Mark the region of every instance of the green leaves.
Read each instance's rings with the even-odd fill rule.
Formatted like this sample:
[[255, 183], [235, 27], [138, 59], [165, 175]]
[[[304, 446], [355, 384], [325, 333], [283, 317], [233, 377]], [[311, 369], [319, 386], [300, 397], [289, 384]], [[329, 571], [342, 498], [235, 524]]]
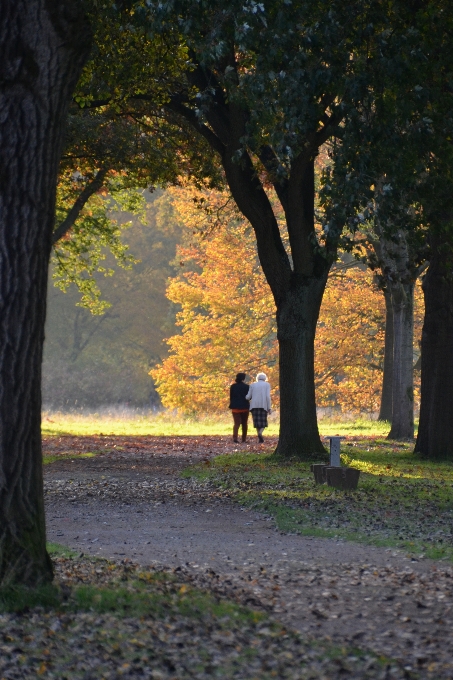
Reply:
[[[118, 221], [118, 211], [126, 211], [142, 216], [145, 204], [142, 193], [123, 188], [121, 179], [112, 178], [104, 192], [110, 191], [110, 196], [94, 195], [89, 199], [70, 231], [56, 243], [53, 255], [53, 277], [56, 287], [65, 292], [72, 283], [77, 287], [81, 295], [80, 306], [87, 307], [94, 314], [103, 314], [110, 305], [107, 301], [101, 299], [101, 292], [94, 274], [99, 273], [105, 276], [111, 276], [114, 271], [113, 267], [105, 265], [108, 252], [112, 255], [117, 265], [128, 269], [136, 260], [128, 253], [128, 249], [121, 239], [121, 232], [131, 224]], [[71, 205], [78, 194], [80, 181], [67, 173], [60, 181], [58, 192], [59, 199], [57, 209], [57, 217], [65, 214], [64, 208]]]

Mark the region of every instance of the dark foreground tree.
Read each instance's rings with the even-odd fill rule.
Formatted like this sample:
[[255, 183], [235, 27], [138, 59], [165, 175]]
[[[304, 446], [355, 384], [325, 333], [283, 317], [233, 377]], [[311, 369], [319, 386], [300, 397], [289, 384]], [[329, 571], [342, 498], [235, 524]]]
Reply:
[[41, 368], [48, 269], [55, 215], [55, 197], [58, 167], [61, 155], [68, 102], [89, 51], [90, 33], [80, 3], [73, 0], [0, 0], [0, 311], [1, 315], [0, 336], [0, 584], [16, 583], [35, 585], [52, 579], [52, 567], [46, 551], [43, 497], [41, 440]]
[[422, 380], [421, 389], [422, 396], [419, 429], [415, 450], [428, 458], [453, 458], [453, 425], [452, 421], [453, 387], [453, 254], [452, 243], [436, 234], [431, 237], [431, 250], [430, 265], [423, 283], [425, 306], [425, 316], [422, 335], [422, 351], [421, 360]]

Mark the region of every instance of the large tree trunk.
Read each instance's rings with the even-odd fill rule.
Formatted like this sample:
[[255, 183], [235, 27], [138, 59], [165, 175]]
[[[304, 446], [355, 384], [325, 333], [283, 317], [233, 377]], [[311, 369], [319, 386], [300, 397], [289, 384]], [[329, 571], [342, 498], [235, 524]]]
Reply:
[[391, 429], [387, 439], [412, 439], [414, 435], [414, 410], [413, 387], [413, 307], [414, 287], [413, 283], [405, 284], [400, 283], [392, 287], [393, 327], [394, 334], [393, 341], [392, 407]]
[[431, 459], [453, 459], [453, 271], [451, 249], [439, 242], [438, 237], [433, 237], [431, 241], [430, 265], [423, 283], [425, 311], [421, 348], [421, 402], [419, 427], [415, 450], [425, 457]]
[[380, 410], [378, 420], [391, 422], [392, 418], [392, 401], [393, 379], [393, 312], [391, 292], [386, 287], [383, 292], [385, 300], [386, 310], [385, 335], [384, 352], [384, 363]]
[[313, 453], [321, 453], [325, 451], [320, 439], [317, 422], [314, 371], [314, 345], [316, 326], [327, 278], [327, 272], [318, 278], [313, 277], [292, 289], [277, 309], [277, 327], [279, 346], [280, 394], [280, 436], [275, 455], [287, 458], [294, 457], [309, 459]]
[[0, 13], [0, 312], [0, 584], [20, 583], [34, 585], [52, 579], [52, 567], [46, 551], [43, 497], [41, 439], [41, 367], [49, 257], [54, 224], [56, 183], [68, 102], [88, 52], [90, 35], [79, 4], [73, 0], [0, 0]]

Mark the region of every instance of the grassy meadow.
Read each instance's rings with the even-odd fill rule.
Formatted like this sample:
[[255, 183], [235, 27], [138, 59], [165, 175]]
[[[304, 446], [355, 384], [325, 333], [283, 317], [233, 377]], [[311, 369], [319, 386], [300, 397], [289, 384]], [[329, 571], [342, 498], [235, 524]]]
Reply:
[[[215, 416], [186, 417], [167, 412], [147, 413], [101, 411], [97, 413], [74, 413], [44, 412], [42, 418], [42, 436], [56, 436], [67, 435], [78, 436], [105, 435], [138, 436], [142, 435], [169, 436], [231, 435], [232, 427], [232, 418], [228, 413]], [[324, 418], [319, 421], [320, 431], [323, 436], [334, 435], [346, 436], [353, 435], [384, 436], [389, 430], [388, 424], [367, 419], [342, 420]], [[264, 433], [268, 436], [278, 436], [279, 428], [278, 414], [272, 414], [269, 419], [269, 426]], [[250, 418], [249, 429], [251, 434], [255, 435]]]

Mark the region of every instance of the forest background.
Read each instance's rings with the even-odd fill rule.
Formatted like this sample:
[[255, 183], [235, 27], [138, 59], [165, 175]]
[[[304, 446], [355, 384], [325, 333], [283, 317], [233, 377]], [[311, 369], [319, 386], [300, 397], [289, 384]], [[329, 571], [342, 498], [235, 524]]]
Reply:
[[[62, 273], [55, 259], [51, 274], [57, 287], [50, 284], [43, 375], [44, 409], [65, 411], [121, 406], [157, 409], [164, 407], [192, 415], [227, 411], [228, 388], [238, 370], [246, 371], [250, 380], [258, 370], [266, 371], [272, 386], [273, 405], [278, 408], [278, 352], [273, 299], [259, 263], [253, 233], [227, 193], [185, 185], [143, 194], [145, 203], [135, 216], [126, 212], [108, 213], [133, 259], [123, 267], [115, 266], [115, 259], [104, 247], [105, 264], [92, 274], [101, 294], [94, 307], [76, 285], [62, 285]], [[373, 415], [379, 411], [384, 361], [385, 302], [376, 277], [361, 260], [345, 253], [331, 271], [321, 310], [316, 339], [316, 387], [318, 408], [328, 413]], [[417, 369], [423, 312], [421, 288], [417, 285], [415, 299], [414, 365]], [[92, 215], [99, 196], [94, 195], [79, 216], [81, 223]], [[419, 408], [419, 370], [415, 370], [415, 411]]]

